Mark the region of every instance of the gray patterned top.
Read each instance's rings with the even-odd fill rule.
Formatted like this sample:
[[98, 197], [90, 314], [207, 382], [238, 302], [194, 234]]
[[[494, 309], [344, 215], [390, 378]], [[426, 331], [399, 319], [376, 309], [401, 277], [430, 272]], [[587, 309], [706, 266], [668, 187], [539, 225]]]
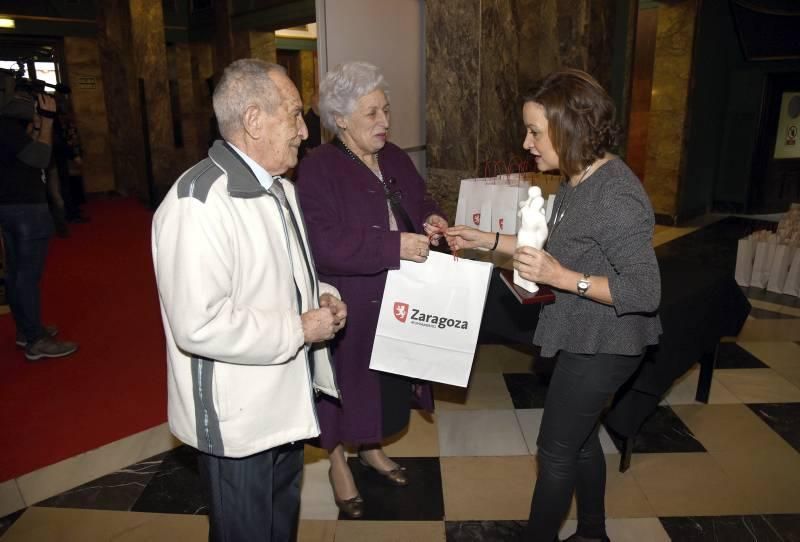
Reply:
[[[554, 290], [555, 302], [542, 308], [533, 343], [542, 346], [542, 356], [553, 356], [560, 350], [585, 354], [603, 353], [629, 355], [640, 354], [648, 345], [657, 344], [662, 330], [657, 312], [661, 295], [660, 273], [652, 243], [654, 224], [653, 210], [640, 181], [621, 159], [612, 159], [574, 188], [565, 183], [558, 192], [549, 226], [550, 236], [545, 247], [564, 267], [582, 273], [608, 277], [613, 306], [604, 305], [571, 291]], [[561, 220], [554, 227], [553, 222], [559, 209]]]

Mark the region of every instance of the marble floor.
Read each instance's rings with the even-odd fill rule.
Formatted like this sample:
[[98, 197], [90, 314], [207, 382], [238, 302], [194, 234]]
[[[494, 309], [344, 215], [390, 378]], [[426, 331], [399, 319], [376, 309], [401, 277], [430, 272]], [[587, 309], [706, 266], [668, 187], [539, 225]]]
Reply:
[[[609, 537], [616, 542], [800, 541], [800, 299], [747, 290], [754, 309], [739, 337], [726, 339], [721, 346], [708, 405], [693, 401], [699, 373], [696, 366], [674, 385], [636, 439], [630, 470], [619, 473], [619, 451], [605, 430], [601, 439], [608, 464], [607, 506]], [[367, 504], [365, 517], [358, 521], [339, 519], [327, 478], [328, 461], [321, 451], [307, 446], [299, 539], [304, 542], [359, 541], [514, 541], [523, 528], [536, 475], [536, 439], [546, 387], [531, 371], [532, 352], [499, 344], [479, 345], [469, 389], [437, 386], [436, 414], [426, 416], [415, 412], [407, 434], [387, 446], [388, 453], [408, 468], [411, 483], [406, 489], [386, 486], [352, 461], [353, 471]], [[0, 538], [2, 542], [207, 540], [206, 508], [201, 495], [194, 451], [172, 441], [164, 425], [0, 486]], [[656, 242], [665, 242], [692, 230], [659, 227]], [[575, 531], [574, 507], [561, 533], [563, 538]]]

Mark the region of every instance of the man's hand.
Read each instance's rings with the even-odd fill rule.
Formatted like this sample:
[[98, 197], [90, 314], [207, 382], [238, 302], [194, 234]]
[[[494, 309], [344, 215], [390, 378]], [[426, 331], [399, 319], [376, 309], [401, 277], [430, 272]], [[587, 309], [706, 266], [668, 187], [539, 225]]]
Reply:
[[332, 339], [338, 331], [342, 329], [346, 323], [347, 309], [345, 304], [340, 300], [329, 294], [323, 294], [320, 298], [320, 308], [308, 311], [301, 315], [305, 343], [314, 343]]
[[347, 315], [347, 306], [342, 300], [330, 294], [327, 293], [320, 296], [320, 307], [326, 307], [330, 310], [334, 317], [335, 323], [335, 331], [337, 332], [345, 326]]
[[315, 343], [331, 339], [335, 336], [336, 328], [335, 319], [328, 307], [308, 311], [302, 314], [301, 318], [304, 335], [304, 341], [307, 343]]
[[53, 121], [55, 116], [56, 104], [54, 97], [45, 93], [39, 93], [37, 96], [37, 103], [36, 114], [34, 120], [34, 124], [38, 129], [38, 133], [34, 139], [39, 142], [48, 145], [52, 145], [52, 139]]
[[41, 111], [45, 111], [51, 113], [55, 113], [56, 109], [56, 102], [54, 97], [44, 92], [37, 93], [37, 110], [41, 112]]

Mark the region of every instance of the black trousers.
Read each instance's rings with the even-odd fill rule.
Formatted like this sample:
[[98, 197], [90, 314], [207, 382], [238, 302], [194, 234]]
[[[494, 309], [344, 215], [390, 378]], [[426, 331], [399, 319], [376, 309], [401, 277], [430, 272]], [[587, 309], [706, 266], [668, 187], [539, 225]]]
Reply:
[[303, 466], [303, 445], [298, 443], [278, 447], [244, 458], [224, 458], [201, 453], [198, 460], [201, 479], [209, 505], [209, 541], [214, 542], [284, 542], [296, 540], [299, 516], [301, 481]]
[[22, 333], [27, 343], [32, 343], [46, 335], [41, 319], [40, 281], [45, 268], [49, 241], [53, 231], [53, 222], [46, 204], [32, 204], [0, 205], [0, 227], [4, 243], [6, 262], [6, 293], [17, 330]]
[[534, 542], [553, 542], [568, 512], [573, 492], [576, 496], [578, 515], [578, 534], [586, 538], [601, 539], [606, 535], [604, 502], [606, 475], [606, 465], [598, 434], [600, 416], [619, 387], [625, 383], [639, 366], [644, 355], [630, 356], [604, 354], [582, 355], [561, 351], [548, 389], [540, 432], [537, 442], [539, 471], [533, 495], [527, 531], [526, 540]]

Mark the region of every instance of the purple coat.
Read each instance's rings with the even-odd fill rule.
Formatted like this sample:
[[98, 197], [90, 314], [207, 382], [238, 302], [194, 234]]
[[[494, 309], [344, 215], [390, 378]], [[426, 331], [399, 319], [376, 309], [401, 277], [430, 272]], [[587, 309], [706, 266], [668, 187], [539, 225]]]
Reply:
[[[386, 197], [380, 181], [364, 164], [357, 162], [330, 143], [312, 150], [301, 163], [298, 174], [297, 191], [320, 280], [336, 286], [348, 307], [348, 323], [331, 344], [342, 404], [323, 398], [318, 403], [322, 447], [330, 449], [339, 443], [376, 443], [383, 440], [379, 373], [368, 369], [387, 272], [400, 266], [400, 231], [404, 231], [403, 220], [397, 217], [399, 231], [390, 231]], [[379, 163], [384, 179], [395, 179], [391, 189], [403, 192], [401, 201], [419, 234], [425, 218], [441, 212], [427, 194], [425, 184], [407, 154], [395, 145], [388, 143], [379, 153]], [[425, 386], [419, 406], [432, 411], [433, 401], [429, 386]]]

